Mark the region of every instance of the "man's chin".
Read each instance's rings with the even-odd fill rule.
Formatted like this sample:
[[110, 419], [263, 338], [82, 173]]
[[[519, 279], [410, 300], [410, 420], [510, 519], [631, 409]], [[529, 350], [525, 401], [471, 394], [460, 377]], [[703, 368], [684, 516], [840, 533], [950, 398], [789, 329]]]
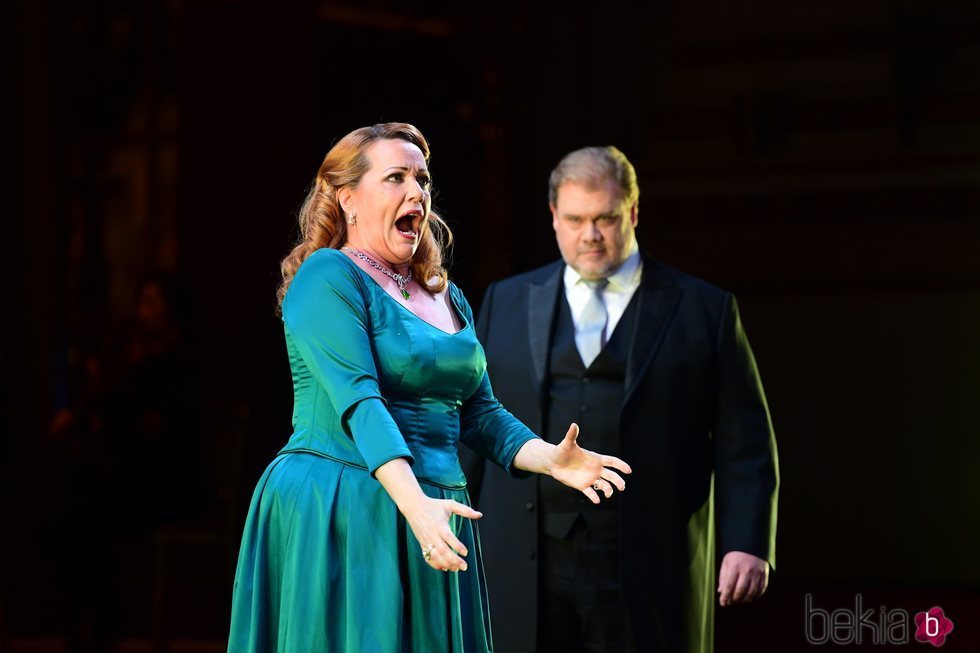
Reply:
[[575, 266], [576, 270], [583, 279], [590, 281], [602, 279], [608, 276], [609, 272], [609, 265], [598, 265], [592, 264], [590, 265], [581, 265]]

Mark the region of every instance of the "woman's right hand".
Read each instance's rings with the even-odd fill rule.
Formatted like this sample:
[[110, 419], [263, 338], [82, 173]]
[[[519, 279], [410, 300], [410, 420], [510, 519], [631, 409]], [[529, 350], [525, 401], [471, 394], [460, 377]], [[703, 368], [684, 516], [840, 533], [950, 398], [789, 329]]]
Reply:
[[454, 514], [464, 518], [475, 519], [482, 517], [481, 513], [466, 505], [452, 500], [436, 499], [424, 494], [406, 459], [399, 457], [386, 462], [377, 468], [376, 477], [391, 497], [410, 526], [420, 546], [420, 554], [432, 568], [443, 571], [466, 571], [467, 565], [463, 558], [469, 552], [450, 529], [450, 518]]
[[426, 560], [429, 565], [435, 569], [443, 571], [465, 571], [468, 566], [464, 558], [469, 552], [450, 527], [450, 519], [453, 514], [470, 519], [479, 519], [483, 515], [471, 507], [453, 500], [436, 499], [425, 496], [415, 504], [403, 512], [421, 548], [420, 554], [426, 559], [426, 550], [430, 553]]

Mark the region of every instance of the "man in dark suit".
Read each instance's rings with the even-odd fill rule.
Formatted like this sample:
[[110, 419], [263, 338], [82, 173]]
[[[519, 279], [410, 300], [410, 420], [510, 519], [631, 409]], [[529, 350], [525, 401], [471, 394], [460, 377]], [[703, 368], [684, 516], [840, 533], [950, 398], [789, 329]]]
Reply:
[[[475, 469], [470, 483], [484, 516], [480, 528], [492, 607], [496, 649], [505, 653], [560, 651], [709, 652], [713, 647], [714, 595], [722, 606], [755, 599], [765, 592], [774, 555], [778, 476], [775, 442], [761, 381], [732, 295], [658, 262], [638, 250], [634, 230], [638, 222], [638, 188], [632, 164], [614, 147], [580, 149], [567, 155], [552, 172], [548, 196], [562, 261], [496, 283], [487, 290], [478, 321], [478, 334], [485, 347], [497, 397], [520, 419], [550, 442], [559, 443], [572, 421], [581, 425], [580, 446], [622, 457], [634, 468], [625, 492], [597, 506], [547, 478], [514, 481], [493, 467]], [[722, 563], [716, 584], [716, 538]]]

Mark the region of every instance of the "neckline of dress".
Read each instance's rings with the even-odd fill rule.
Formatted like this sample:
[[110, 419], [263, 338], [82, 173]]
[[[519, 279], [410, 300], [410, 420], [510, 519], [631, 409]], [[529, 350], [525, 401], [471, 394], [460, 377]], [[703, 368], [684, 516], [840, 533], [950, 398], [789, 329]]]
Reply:
[[463, 326], [458, 330], [454, 332], [449, 332], [429, 322], [418, 315], [387, 292], [384, 287], [345, 253], [339, 250], [337, 250], [345, 260], [349, 262], [359, 273], [367, 277], [368, 281], [376, 287], [386, 297], [411, 315], [420, 322], [445, 335], [450, 336], [454, 336], [470, 328], [470, 321], [466, 319], [459, 307], [458, 307], [447, 282], [447, 287], [446, 291], [449, 295], [449, 302]]

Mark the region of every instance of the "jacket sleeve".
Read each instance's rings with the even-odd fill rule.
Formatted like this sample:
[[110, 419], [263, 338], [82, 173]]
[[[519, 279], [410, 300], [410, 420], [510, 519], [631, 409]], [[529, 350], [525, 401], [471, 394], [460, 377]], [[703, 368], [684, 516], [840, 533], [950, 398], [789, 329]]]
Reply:
[[727, 293], [717, 336], [717, 397], [713, 428], [715, 460], [715, 496], [721, 552], [739, 551], [746, 552], [768, 561], [771, 567], [775, 567], [775, 533], [779, 478], [777, 450], [770, 415], [756, 363], [740, 319], [735, 297]]
[[373, 476], [379, 466], [397, 457], [404, 457], [413, 463], [413, 457], [381, 394], [370, 335], [365, 282], [351, 262], [342, 260], [344, 253], [331, 249], [319, 249], [303, 262], [292, 281], [283, 303], [283, 319], [287, 330], [306, 365], [325, 391], [345, 433], [351, 437]]
[[[461, 419], [461, 441], [472, 450], [498, 465], [510, 474], [517, 477], [527, 477], [529, 473], [518, 469], [513, 466], [514, 457], [523, 445], [530, 440], [538, 438], [534, 433], [502, 406], [493, 393], [488, 373], [484, 371], [480, 385], [475, 393], [463, 403]], [[452, 290], [456, 292], [467, 319], [473, 324], [472, 309], [460, 291], [453, 286]]]

